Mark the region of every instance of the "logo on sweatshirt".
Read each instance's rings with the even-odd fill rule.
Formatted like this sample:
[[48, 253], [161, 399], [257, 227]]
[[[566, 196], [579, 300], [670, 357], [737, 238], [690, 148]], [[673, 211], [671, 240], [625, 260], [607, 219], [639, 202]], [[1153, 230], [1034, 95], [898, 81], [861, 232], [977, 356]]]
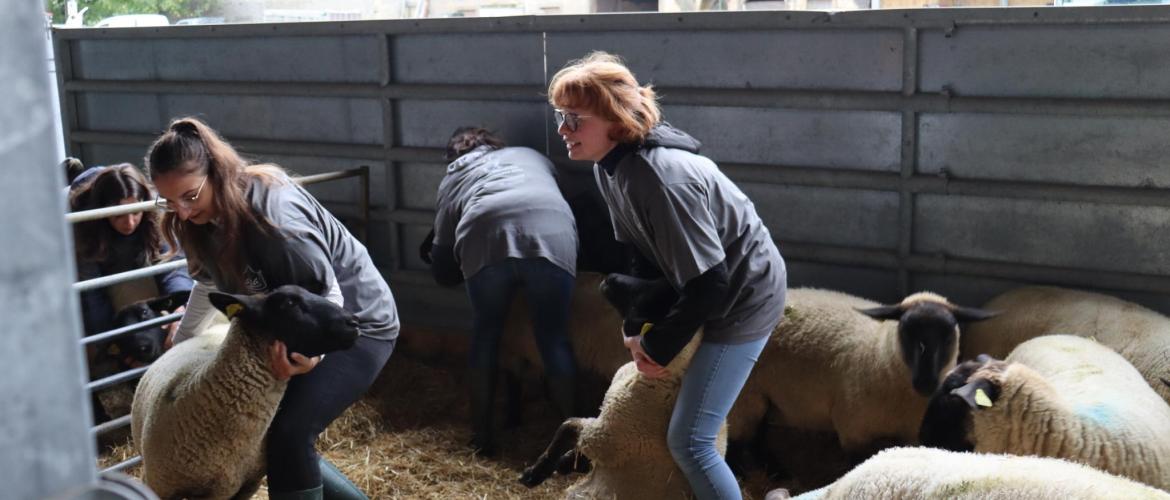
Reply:
[[266, 292], [268, 290], [268, 286], [261, 270], [253, 270], [250, 266], [247, 266], [244, 271], [244, 284], [245, 288], [248, 292], [253, 294]]

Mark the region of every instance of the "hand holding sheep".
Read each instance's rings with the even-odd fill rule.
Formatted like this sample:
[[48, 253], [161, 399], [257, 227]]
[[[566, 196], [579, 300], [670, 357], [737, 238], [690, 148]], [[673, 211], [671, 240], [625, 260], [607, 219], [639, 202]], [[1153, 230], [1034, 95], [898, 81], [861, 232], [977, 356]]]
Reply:
[[641, 344], [642, 335], [638, 335], [624, 338], [624, 344], [630, 352], [637, 369], [642, 375], [652, 379], [659, 379], [668, 375], [666, 368], [653, 361], [646, 353]]
[[289, 379], [293, 376], [309, 372], [321, 361], [322, 356], [316, 356], [311, 358], [295, 352], [290, 354], [285, 343], [281, 341], [277, 340], [269, 347], [270, 361], [270, 367], [274, 376], [279, 380], [283, 381]]

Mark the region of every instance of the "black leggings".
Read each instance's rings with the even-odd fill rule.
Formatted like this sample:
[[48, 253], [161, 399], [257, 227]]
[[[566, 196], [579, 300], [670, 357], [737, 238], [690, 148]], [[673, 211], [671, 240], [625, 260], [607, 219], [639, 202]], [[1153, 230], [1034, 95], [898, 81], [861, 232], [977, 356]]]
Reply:
[[376, 378], [392, 352], [395, 340], [380, 340], [361, 336], [353, 347], [347, 350], [330, 353], [310, 372], [292, 378], [268, 432], [267, 441], [267, 473], [269, 491], [278, 492], [299, 491], [318, 487], [322, 483], [315, 443], [320, 433], [334, 420], [363, 395]]

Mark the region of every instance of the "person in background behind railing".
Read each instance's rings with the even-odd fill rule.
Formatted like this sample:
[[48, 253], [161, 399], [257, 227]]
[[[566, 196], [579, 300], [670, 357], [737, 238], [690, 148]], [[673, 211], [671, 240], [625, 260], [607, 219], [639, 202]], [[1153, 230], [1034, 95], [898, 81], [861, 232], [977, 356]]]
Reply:
[[[148, 209], [143, 212], [121, 215], [73, 224], [78, 281], [124, 272], [160, 263], [168, 250], [159, 228], [159, 216], [156, 210]], [[161, 274], [84, 292], [80, 295], [85, 335], [91, 335], [113, 329], [115, 316], [120, 309], [138, 301], [190, 291], [194, 283], [185, 269], [180, 268]], [[94, 167], [84, 171], [74, 179], [70, 187], [69, 200], [71, 211], [83, 211], [154, 200], [154, 193], [144, 174], [131, 163]], [[177, 322], [168, 328], [172, 334], [178, 326]], [[182, 258], [181, 254], [170, 258]]]
[[289, 383], [267, 433], [266, 450], [269, 497], [273, 500], [360, 499], [366, 496], [340, 472], [315, 452], [317, 435], [367, 391], [390, 356], [399, 332], [397, 309], [391, 291], [366, 249], [347, 229], [281, 167], [269, 164], [249, 164], [209, 126], [194, 118], [176, 119], [149, 149], [146, 162], [166, 212], [162, 224], [165, 239], [187, 251], [190, 272], [197, 280], [176, 338], [176, 344], [202, 331], [203, 320], [211, 318], [210, 292], [219, 291], [235, 294], [267, 293], [284, 285], [296, 285], [327, 298], [356, 316], [360, 336], [352, 348], [312, 358], [288, 350], [284, 342], [275, 341], [269, 359], [272, 375]]
[[453, 286], [465, 281], [473, 313], [473, 330], [468, 378], [471, 400], [472, 447], [482, 456], [495, 455], [493, 415], [499, 345], [512, 301], [522, 292], [528, 301], [534, 335], [545, 367], [549, 396], [562, 418], [578, 416], [574, 408], [576, 364], [567, 332], [577, 259], [578, 241], [574, 215], [558, 189], [555, 166], [542, 154], [527, 147], [509, 147], [485, 128], [461, 127], [449, 139], [445, 156], [450, 163], [437, 192], [433, 245], [430, 252], [433, 276], [440, 285]]

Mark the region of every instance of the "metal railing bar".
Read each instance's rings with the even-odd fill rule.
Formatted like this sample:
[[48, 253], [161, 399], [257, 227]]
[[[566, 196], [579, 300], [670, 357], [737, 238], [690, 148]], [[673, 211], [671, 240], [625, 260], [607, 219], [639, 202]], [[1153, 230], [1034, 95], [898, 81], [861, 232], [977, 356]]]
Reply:
[[128, 425], [130, 424], [132, 416], [128, 414], [97, 425], [91, 428], [91, 436], [97, 436]]
[[[75, 223], [103, 219], [109, 217], [132, 213], [136, 213], [149, 210], [160, 210], [153, 200], [135, 203], [69, 213], [65, 215], [68, 223]], [[313, 184], [331, 180], [365, 175], [360, 167], [347, 170], [311, 175], [300, 177], [295, 177], [294, 181], [304, 184]]]
[[360, 177], [364, 175], [363, 170], [361, 167], [352, 169], [304, 176], [294, 178], [294, 181], [304, 185], [314, 184], [339, 179], [353, 177]]
[[81, 343], [83, 346], [114, 339], [127, 334], [147, 329], [156, 326], [173, 322], [179, 320], [183, 317], [183, 313], [172, 313], [167, 315], [111, 330], [103, 332], [82, 338]]
[[139, 379], [147, 369], [149, 365], [147, 365], [122, 372], [87, 383], [85, 387], [87, 391], [91, 392], [109, 387], [124, 382]]
[[102, 473], [111, 472], [120, 472], [140, 464], [142, 461], [142, 456], [134, 456], [127, 460], [102, 470], [101, 471]]
[[76, 223], [103, 219], [109, 217], [158, 209], [153, 200], [134, 203], [107, 207], [96, 209], [66, 213], [66, 221], [70, 223]]
[[175, 261], [167, 262], [133, 270], [83, 281], [77, 282], [72, 285], [74, 291], [80, 292], [92, 290], [119, 283], [136, 279], [152, 276], [185, 267], [187, 263], [187, 259], [181, 259]]

